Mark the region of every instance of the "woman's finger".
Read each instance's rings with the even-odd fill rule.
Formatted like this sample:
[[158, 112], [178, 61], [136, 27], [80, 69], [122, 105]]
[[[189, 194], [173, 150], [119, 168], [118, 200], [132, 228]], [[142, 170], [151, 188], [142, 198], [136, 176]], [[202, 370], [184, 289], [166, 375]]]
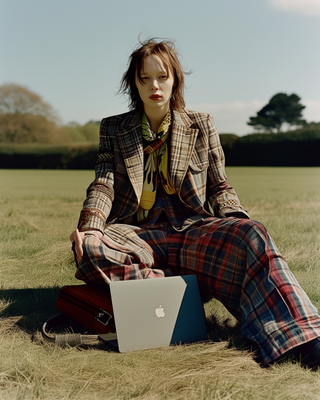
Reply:
[[79, 230], [77, 229], [75, 230], [76, 244], [80, 245], [78, 244], [81, 244], [82, 246], [83, 239], [80, 235]]
[[83, 255], [83, 250], [82, 246], [83, 242], [83, 237], [84, 235], [80, 233], [78, 229], [75, 229], [70, 236], [70, 240], [72, 243], [72, 249], [76, 254], [77, 259], [79, 262]]

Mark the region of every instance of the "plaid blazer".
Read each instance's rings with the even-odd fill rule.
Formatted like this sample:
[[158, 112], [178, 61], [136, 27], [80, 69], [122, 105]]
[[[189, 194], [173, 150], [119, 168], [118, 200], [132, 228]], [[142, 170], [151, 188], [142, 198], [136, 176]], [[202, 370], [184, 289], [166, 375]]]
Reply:
[[[87, 196], [81, 212], [78, 227], [81, 231], [95, 229], [103, 231], [106, 224], [117, 223], [134, 214], [138, 209], [143, 187], [144, 167], [143, 144], [141, 130], [141, 114], [135, 110], [126, 113], [103, 119], [100, 126], [100, 142], [95, 171], [95, 179], [87, 189]], [[205, 214], [209, 216], [225, 217], [227, 213], [241, 212], [244, 217], [248, 217], [246, 210], [242, 207], [236, 193], [229, 183], [225, 171], [224, 155], [212, 116], [208, 114], [186, 110], [182, 112], [173, 111], [173, 116], [170, 140], [170, 175], [173, 183], [182, 202], [196, 214]]]

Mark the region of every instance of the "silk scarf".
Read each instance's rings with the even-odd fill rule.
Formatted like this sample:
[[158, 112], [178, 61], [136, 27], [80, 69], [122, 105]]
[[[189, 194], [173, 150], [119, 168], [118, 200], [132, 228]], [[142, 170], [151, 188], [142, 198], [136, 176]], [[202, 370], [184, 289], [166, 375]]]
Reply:
[[170, 177], [168, 168], [169, 160], [169, 150], [167, 142], [166, 142], [170, 132], [171, 118], [171, 114], [170, 110], [161, 123], [156, 134], [151, 129], [145, 113], [143, 113], [142, 120], [142, 134], [143, 138], [148, 144], [144, 149], [145, 158], [144, 177], [143, 187], [140, 205], [137, 214], [138, 223], [139, 222], [143, 221], [147, 216], [155, 201], [158, 181], [158, 172], [163, 186], [168, 194], [174, 194], [176, 191]]

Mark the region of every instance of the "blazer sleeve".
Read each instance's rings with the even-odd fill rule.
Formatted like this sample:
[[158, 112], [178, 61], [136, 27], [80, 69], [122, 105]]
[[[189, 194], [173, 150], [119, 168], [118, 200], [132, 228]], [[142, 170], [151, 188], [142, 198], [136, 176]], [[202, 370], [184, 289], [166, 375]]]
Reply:
[[208, 138], [209, 150], [208, 155], [209, 161], [207, 186], [209, 197], [208, 195], [209, 204], [215, 216], [220, 217], [226, 217], [234, 215], [238, 217], [249, 218], [249, 215], [246, 210], [242, 206], [238, 197], [235, 191], [228, 181], [225, 170], [225, 158], [218, 133], [215, 126], [212, 115], [208, 115], [207, 124]]
[[112, 119], [106, 118], [101, 121], [100, 128], [100, 138], [98, 154], [95, 166], [95, 179], [89, 186], [87, 190], [87, 196], [83, 204], [78, 224], [79, 231], [98, 230], [103, 233], [107, 219], [110, 213], [114, 196], [114, 152], [112, 142], [112, 136], [110, 133], [114, 132], [116, 128], [112, 123]]

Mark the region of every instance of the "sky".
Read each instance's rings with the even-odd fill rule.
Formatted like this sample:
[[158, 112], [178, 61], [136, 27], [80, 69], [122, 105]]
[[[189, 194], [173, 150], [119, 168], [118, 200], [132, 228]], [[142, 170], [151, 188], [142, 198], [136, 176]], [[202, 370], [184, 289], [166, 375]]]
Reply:
[[143, 40], [153, 37], [174, 40], [184, 69], [193, 73], [186, 76], [186, 91], [185, 96], [187, 108], [212, 114], [219, 132], [242, 135], [253, 132], [253, 128], [247, 125], [250, 116], [254, 116], [276, 93], [297, 94], [305, 106], [304, 117], [309, 121], [320, 122], [320, 0], [91, 0], [0, 0], [0, 85], [7, 83], [19, 84], [38, 94], [57, 111], [63, 124], [74, 122], [82, 124], [127, 111], [127, 99], [117, 94], [121, 78], [126, 69], [128, 58], [138, 43], [139, 37]]

